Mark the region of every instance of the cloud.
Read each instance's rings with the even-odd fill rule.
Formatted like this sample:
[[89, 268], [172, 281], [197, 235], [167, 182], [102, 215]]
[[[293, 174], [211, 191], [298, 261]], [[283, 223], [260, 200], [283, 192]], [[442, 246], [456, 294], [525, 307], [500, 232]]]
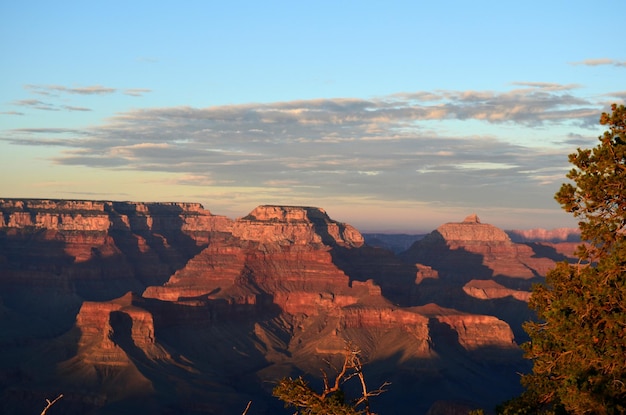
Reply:
[[[97, 126], [80, 129], [46, 128], [6, 130], [0, 140], [16, 145], [50, 145], [60, 150], [50, 160], [61, 165], [145, 172], [169, 173], [171, 180], [163, 184], [232, 189], [248, 189], [243, 193], [262, 195], [262, 201], [278, 203], [288, 197], [291, 202], [320, 204], [320, 200], [384, 200], [400, 204], [420, 203], [424, 200], [447, 206], [483, 206], [486, 202], [512, 208], [544, 208], [553, 205], [552, 196], [568, 169], [567, 155], [576, 141], [589, 135], [588, 125], [596, 124], [604, 107], [576, 95], [577, 86], [548, 83], [516, 83], [516, 88], [506, 91], [421, 91], [396, 94], [369, 99], [349, 98], [302, 100], [195, 108], [184, 106], [136, 109], [117, 114]], [[42, 102], [30, 102], [23, 105], [36, 106]]]
[[11, 104], [17, 106], [28, 107], [33, 109], [49, 111], [59, 111], [63, 110], [70, 111], [93, 111], [89, 108], [67, 105], [56, 105], [48, 102], [44, 102], [39, 100], [33, 99], [14, 100]]
[[131, 89], [127, 89], [122, 92], [126, 95], [137, 97], [143, 96], [144, 94], [152, 92], [150, 89], [140, 88], [135, 88]]
[[562, 142], [564, 144], [576, 148], [591, 147], [597, 145], [597, 138], [583, 135], [579, 134], [570, 133]]
[[63, 105], [62, 108], [69, 111], [92, 111], [92, 109], [84, 107], [79, 107], [75, 106]]
[[68, 87], [60, 85], [37, 85], [29, 84], [24, 86], [25, 88], [33, 93], [41, 95], [55, 95], [59, 93], [63, 93], [83, 95], [100, 95], [111, 94], [117, 92], [117, 89], [96, 85], [81, 87]]
[[597, 59], [587, 59], [582, 61], [570, 63], [573, 65], [596, 66], [605, 66], [626, 67], [626, 61], [621, 61], [613, 59], [605, 58], [601, 58]]
[[556, 83], [538, 82], [514, 82], [511, 84], [515, 85], [536, 88], [548, 91], [560, 91], [577, 89], [582, 86], [578, 84], [566, 84], [564, 85]]
[[471, 162], [467, 163], [462, 163], [455, 166], [455, 168], [463, 170], [506, 170], [515, 168], [520, 166], [505, 163], [491, 162]]
[[52, 104], [38, 100], [34, 99], [25, 99], [21, 100], [17, 100], [12, 102], [11, 104], [16, 106], [29, 107], [33, 109], [43, 110], [50, 111], [59, 111], [59, 108]]
[[[32, 93], [45, 96], [57, 96], [61, 93], [79, 95], [107, 95], [121, 92], [117, 88], [106, 87], [101, 85], [95, 85], [80, 87], [69, 87], [61, 85], [42, 85], [28, 84], [23, 87]], [[135, 96], [141, 96], [152, 91], [150, 89], [142, 88], [128, 88], [121, 91], [124, 95]]]
[[18, 133], [31, 134], [86, 134], [85, 130], [66, 128], [22, 128], [18, 129], [11, 130]]
[[617, 98], [622, 100], [626, 100], [626, 91], [617, 91], [611, 93], [605, 94], [605, 96]]
[[[69, 87], [61, 85], [42, 85], [28, 84], [23, 87], [33, 94], [44, 96], [49, 100], [57, 98], [62, 94], [66, 94], [84, 96], [96, 95], [97, 96], [114, 94], [120, 91], [116, 88], [107, 87], [100, 85], [95, 85], [80, 87]], [[33, 109], [51, 111], [92, 111], [92, 109], [84, 106], [76, 105], [57, 104], [36, 99], [13, 100], [12, 105], [29, 107]], [[121, 91], [125, 95], [136, 97], [140, 97], [152, 90], [143, 88], [130, 88]]]
[[4, 112], [0, 112], [1, 115], [10, 115], [21, 116], [26, 115], [22, 112], [14, 111], [2, 111]]

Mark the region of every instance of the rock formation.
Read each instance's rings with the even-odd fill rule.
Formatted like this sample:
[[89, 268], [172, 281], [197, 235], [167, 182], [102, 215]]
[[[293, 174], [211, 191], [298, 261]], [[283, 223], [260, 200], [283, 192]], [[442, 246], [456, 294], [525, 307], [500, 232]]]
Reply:
[[552, 243], [567, 242], [571, 242], [580, 243], [581, 240], [580, 235], [580, 230], [577, 228], [558, 228], [549, 230], [538, 228], [537, 229], [515, 230], [506, 231], [512, 241], [520, 243], [527, 242], [548, 242]]
[[505, 321], [513, 328], [517, 341], [522, 342], [528, 338], [521, 328], [522, 322], [533, 317], [526, 305], [529, 297], [532, 284], [541, 280], [557, 260], [568, 260], [568, 252], [559, 252], [555, 246], [534, 243], [524, 244], [514, 243], [504, 231], [492, 225], [482, 223], [477, 215], [470, 215], [461, 222], [446, 223], [414, 244], [399, 256], [405, 261], [420, 267], [427, 266], [437, 271], [436, 278], [425, 278], [423, 273], [418, 278], [420, 296], [417, 304], [433, 303], [471, 313], [482, 314], [492, 314]]
[[542, 275], [554, 264], [549, 258], [538, 257], [531, 247], [526, 245], [513, 243], [507, 234], [493, 225], [482, 224], [476, 215], [470, 215], [462, 222], [453, 222], [444, 224], [421, 240], [414, 243], [412, 247], [401, 255], [405, 260], [431, 266], [439, 271], [443, 278], [460, 280], [483, 279], [501, 276], [523, 280], [527, 280]]
[[267, 205], [258, 207], [245, 217], [236, 221], [231, 232], [242, 240], [249, 240], [264, 243], [276, 243], [290, 245], [297, 245], [324, 244], [331, 246], [337, 245], [352, 247], [361, 247], [364, 242], [362, 235], [352, 226], [331, 220], [323, 209], [310, 207], [282, 206], [274, 206]]
[[272, 383], [282, 376], [306, 375], [314, 379], [325, 362], [338, 358], [348, 343], [360, 348], [368, 362], [367, 369], [371, 382], [393, 381], [394, 389], [380, 398], [380, 414], [386, 406], [425, 414], [432, 403], [446, 400], [471, 401], [481, 406], [494, 405], [519, 390], [517, 372], [526, 368], [517, 345], [530, 282], [538, 280], [552, 264], [550, 247], [514, 244], [504, 232], [470, 215], [464, 222], [445, 224], [399, 256], [385, 249], [367, 246], [357, 229], [331, 219], [321, 208], [263, 205], [235, 221], [214, 215], [197, 204], [0, 199], [0, 357], [0, 411], [15, 413], [35, 413], [41, 393], [50, 396], [62, 391], [66, 397], [58, 406], [66, 413], [175, 413], [238, 413], [253, 399], [252, 413], [283, 413], [282, 404], [269, 397]]

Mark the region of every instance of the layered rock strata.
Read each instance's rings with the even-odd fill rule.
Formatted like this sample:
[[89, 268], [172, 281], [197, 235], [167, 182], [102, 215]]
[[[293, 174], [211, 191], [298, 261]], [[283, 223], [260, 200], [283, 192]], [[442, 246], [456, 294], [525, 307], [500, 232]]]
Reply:
[[230, 231], [233, 222], [226, 217], [213, 215], [197, 203], [152, 203], [130, 202], [27, 199], [0, 199], [0, 228], [25, 228], [30, 227], [60, 231], [82, 231], [137, 230], [147, 230], [166, 233], [170, 231], [182, 232], [191, 236], [214, 231]]
[[530, 279], [543, 275], [553, 266], [554, 262], [550, 259], [537, 256], [531, 247], [526, 245], [513, 243], [507, 234], [495, 226], [481, 223], [479, 218], [475, 215], [470, 215], [461, 222], [453, 222], [442, 225], [421, 240], [414, 243], [412, 247], [401, 255], [405, 260], [430, 266], [438, 270], [441, 277], [458, 280], [485, 279], [501, 276], [519, 279]]
[[249, 240], [264, 243], [274, 243], [290, 245], [299, 245], [322, 244], [331, 246], [336, 245], [352, 247], [361, 247], [364, 242], [362, 235], [352, 226], [332, 220], [323, 209], [310, 207], [284, 206], [264, 205], [256, 208], [251, 213], [235, 222], [232, 231], [233, 235], [243, 240]]
[[[515, 370], [507, 380], [488, 377], [500, 370], [478, 369], [503, 364], [519, 368], [519, 352], [511, 325], [520, 323], [507, 317], [508, 302], [525, 305], [526, 284], [538, 278], [547, 263], [539, 248], [515, 244], [502, 231], [471, 216], [461, 223], [445, 224], [399, 257], [386, 250], [365, 245], [361, 234], [349, 225], [334, 221], [321, 208], [269, 205], [256, 207], [249, 215], [233, 221], [210, 213], [197, 204], [69, 201], [0, 199], [0, 317], [1, 333], [18, 332], [22, 322], [32, 325], [20, 335], [23, 340], [49, 325], [57, 328], [31, 344], [45, 344], [38, 369], [0, 360], [4, 373], [11, 374], [1, 386], [6, 402], [15, 402], [16, 396], [34, 386], [24, 373], [37, 373], [39, 385], [59, 385], [66, 394], [85, 400], [80, 412], [114, 411], [128, 404], [140, 409], [226, 413], [253, 399], [260, 413], [281, 413], [282, 408], [270, 398], [269, 385], [280, 377], [319, 372], [320, 365], [341, 355], [348, 343], [360, 348], [370, 364], [372, 376], [399, 384], [419, 382], [425, 402], [408, 402], [414, 394], [390, 393], [391, 404], [420, 409], [453, 393], [466, 397], [458, 384], [471, 382], [488, 391], [490, 396], [505, 396], [518, 384]], [[38, 346], [21, 349], [14, 337], [6, 356], [30, 356]], [[100, 396], [86, 399], [86, 389]], [[0, 337], [0, 348], [10, 344]]]

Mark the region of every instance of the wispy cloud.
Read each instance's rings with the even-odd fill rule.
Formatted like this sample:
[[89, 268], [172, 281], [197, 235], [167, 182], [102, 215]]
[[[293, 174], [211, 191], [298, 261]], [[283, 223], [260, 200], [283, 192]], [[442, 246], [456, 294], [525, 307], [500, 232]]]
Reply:
[[578, 84], [564, 84], [541, 82], [513, 82], [512, 85], [524, 86], [526, 87], [537, 88], [546, 91], [563, 91], [579, 89], [582, 86]]
[[36, 94], [49, 96], [61, 93], [84, 95], [102, 95], [111, 94], [117, 92], [118, 89], [96, 85], [81, 87], [70, 87], [59, 85], [37, 85], [29, 84], [24, 86], [24, 88]]
[[58, 105], [48, 102], [44, 102], [40, 100], [32, 99], [15, 100], [11, 104], [15, 106], [30, 107], [28, 108], [47, 111], [59, 111], [63, 110], [70, 111], [91, 111], [90, 108], [76, 106], [66, 105]]
[[32, 109], [50, 111], [92, 111], [91, 108], [79, 105], [70, 105], [50, 102], [58, 98], [63, 94], [83, 96], [100, 96], [113, 94], [121, 92], [122, 94], [134, 97], [140, 97], [152, 91], [150, 89], [142, 88], [132, 88], [121, 90], [114, 88], [97, 85], [78, 87], [69, 87], [61, 85], [41, 85], [29, 84], [23, 86], [26, 90], [33, 94], [45, 97], [46, 101], [31, 98], [27, 99], [15, 100], [10, 104], [17, 106], [28, 107]]
[[53, 104], [45, 102], [35, 99], [23, 99], [21, 100], [16, 100], [11, 103], [12, 105], [17, 106], [28, 107], [34, 109], [50, 111], [59, 111], [59, 108]]
[[607, 96], [620, 99], [622, 100], [626, 100], [626, 91], [618, 91], [607, 94], [604, 95]]
[[605, 58], [600, 58], [596, 59], [587, 59], [582, 61], [570, 63], [573, 65], [596, 66], [604, 66], [606, 65], [618, 67], [626, 67], [626, 61], [621, 61], [613, 59]]
[[69, 111], [92, 111], [92, 109], [84, 107], [83, 107], [64, 105], [62, 108]]
[[151, 92], [151, 90], [150, 89], [140, 88], [135, 88], [131, 89], [127, 89], [123, 91], [124, 94], [130, 96], [139, 97]]

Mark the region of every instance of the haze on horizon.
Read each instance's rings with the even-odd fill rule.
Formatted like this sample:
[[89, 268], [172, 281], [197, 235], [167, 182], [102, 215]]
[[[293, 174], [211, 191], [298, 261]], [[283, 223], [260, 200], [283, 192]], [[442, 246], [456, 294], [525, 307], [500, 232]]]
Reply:
[[0, 197], [199, 202], [213, 213], [239, 218], [261, 204], [309, 205], [324, 208], [332, 218], [352, 224], [362, 231], [424, 232], [476, 212], [483, 221], [505, 229], [574, 227], [577, 223], [552, 199], [570, 167], [566, 156], [578, 148], [594, 147], [604, 128], [598, 124], [600, 113], [626, 100], [626, 53], [613, 35], [607, 17], [626, 15], [626, 3], [614, 0], [599, 6], [584, 1], [502, 4], [489, 1], [430, 3], [396, 1], [352, 4], [322, 1], [310, 4], [286, 2], [113, 2], [99, 3], [25, 1], [0, 4], [0, 48], [5, 64], [0, 67], [0, 173]]

